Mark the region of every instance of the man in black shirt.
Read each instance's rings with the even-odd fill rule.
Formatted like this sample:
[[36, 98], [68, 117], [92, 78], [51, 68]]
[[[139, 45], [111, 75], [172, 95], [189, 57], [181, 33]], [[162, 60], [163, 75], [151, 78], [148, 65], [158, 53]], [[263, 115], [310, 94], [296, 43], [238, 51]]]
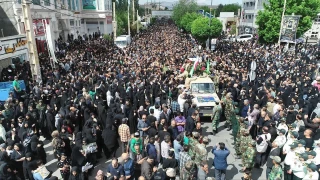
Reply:
[[148, 115], [147, 119], [147, 123], [149, 126], [154, 122], [157, 128], [156, 120], [157, 121], [156, 117], [154, 115], [154, 109], [150, 109], [150, 115]]
[[313, 133], [311, 129], [307, 129], [305, 130], [303, 136], [299, 139], [303, 139], [306, 143], [305, 147], [306, 151], [311, 151], [313, 148], [313, 143], [314, 141], [312, 137]]

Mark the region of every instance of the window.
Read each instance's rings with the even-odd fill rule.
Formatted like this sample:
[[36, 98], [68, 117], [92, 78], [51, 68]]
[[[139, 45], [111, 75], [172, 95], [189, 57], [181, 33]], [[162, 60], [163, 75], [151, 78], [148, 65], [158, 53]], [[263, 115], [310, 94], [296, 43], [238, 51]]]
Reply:
[[74, 0], [70, 0], [72, 1], [71, 5], [72, 3], [72, 8], [71, 8], [74, 12], [75, 8], [75, 1]]
[[103, 10], [103, 0], [96, 0], [97, 10]]
[[70, 26], [74, 26], [74, 20], [72, 19], [70, 19]]
[[35, 5], [40, 5], [40, 0], [32, 0], [32, 3]]
[[79, 0], [74, 0], [75, 2], [75, 10], [78, 11], [79, 11]]
[[21, 4], [22, 2], [22, 0], [18, 0], [18, 3]]
[[68, 10], [71, 10], [71, 0], [68, 0]]
[[44, 0], [44, 5], [46, 6], [50, 6], [50, 0]]
[[213, 93], [214, 91], [213, 83], [192, 83], [191, 86], [191, 92], [198, 93]]
[[54, 4], [56, 10], [57, 8], [57, 0], [54, 0]]

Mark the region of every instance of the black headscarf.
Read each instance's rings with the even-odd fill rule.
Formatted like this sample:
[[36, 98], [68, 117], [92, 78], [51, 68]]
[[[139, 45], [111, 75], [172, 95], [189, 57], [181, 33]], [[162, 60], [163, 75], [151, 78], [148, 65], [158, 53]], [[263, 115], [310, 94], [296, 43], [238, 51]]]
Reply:
[[74, 147], [73, 147], [71, 156], [72, 166], [76, 166], [80, 168], [81, 167], [85, 164], [85, 156], [80, 152], [81, 148], [82, 147], [76, 146]]

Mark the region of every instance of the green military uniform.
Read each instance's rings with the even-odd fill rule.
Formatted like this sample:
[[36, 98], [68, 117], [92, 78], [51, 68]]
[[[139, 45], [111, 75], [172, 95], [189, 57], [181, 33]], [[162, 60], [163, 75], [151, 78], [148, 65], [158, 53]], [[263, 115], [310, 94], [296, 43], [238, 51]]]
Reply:
[[189, 148], [190, 146], [189, 151], [188, 153], [189, 155], [193, 160], [195, 157], [195, 147], [199, 144], [198, 140], [194, 139], [195, 138], [190, 138], [189, 143]]
[[273, 166], [270, 173], [269, 172], [269, 176], [268, 180], [282, 180], [283, 171], [281, 166], [279, 164], [276, 168], [276, 166]]
[[194, 162], [195, 162], [197, 166], [199, 166], [201, 162], [205, 161], [207, 159], [207, 155], [208, 153], [204, 144], [202, 144], [198, 143], [195, 147], [195, 158]]
[[232, 115], [231, 119], [232, 125], [232, 134], [234, 138], [234, 142], [236, 142], [237, 134], [239, 130], [239, 124], [240, 116], [236, 116], [237, 111], [238, 113], [238, 108], [235, 108]]
[[218, 74], [215, 74], [214, 79], [214, 83], [216, 92], [218, 93], [219, 91], [219, 80], [220, 78]]
[[226, 120], [226, 124], [230, 125], [231, 123], [231, 119], [233, 108], [233, 104], [232, 100], [228, 99], [226, 99], [225, 104], [225, 111], [224, 109]]
[[187, 162], [185, 166], [185, 167], [182, 168], [183, 173], [182, 171], [181, 175], [182, 173], [182, 177], [179, 177], [183, 180], [188, 180], [196, 178], [194, 176], [197, 169], [196, 165], [195, 164], [192, 160], [191, 160]]
[[222, 108], [220, 104], [216, 105], [213, 109], [212, 124], [212, 130], [216, 132], [218, 128], [218, 126], [220, 119], [222, 111]]
[[237, 155], [240, 155], [242, 153], [241, 150], [241, 143], [244, 141], [245, 137], [243, 134], [245, 130], [244, 128], [241, 128], [237, 135], [238, 138], [236, 139], [235, 146], [235, 150]]
[[252, 140], [251, 136], [249, 136], [247, 132], [248, 132], [246, 129], [245, 134], [241, 143], [240, 144], [240, 153], [242, 154], [242, 158], [244, 158], [244, 154], [245, 155], [244, 153], [247, 151], [247, 147], [248, 148], [250, 143]]
[[243, 166], [247, 169], [252, 169], [254, 167], [256, 151], [255, 144], [256, 142], [255, 141], [251, 141], [249, 146], [248, 146], [246, 150], [243, 154], [243, 160], [242, 158], [243, 164]]

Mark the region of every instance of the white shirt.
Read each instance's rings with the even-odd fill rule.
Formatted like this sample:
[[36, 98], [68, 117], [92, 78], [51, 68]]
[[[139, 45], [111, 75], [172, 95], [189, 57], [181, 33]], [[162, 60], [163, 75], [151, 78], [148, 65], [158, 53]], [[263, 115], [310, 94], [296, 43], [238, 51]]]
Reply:
[[169, 151], [170, 147], [169, 144], [164, 141], [162, 141], [161, 144], [161, 156], [164, 158], [168, 158], [169, 156]]
[[278, 113], [278, 109], [280, 108], [280, 105], [279, 104], [275, 104], [273, 108], [273, 113], [274, 115], [277, 111]]
[[284, 164], [289, 165], [287, 166], [291, 166], [291, 164], [295, 161], [292, 161], [298, 157], [295, 156], [295, 152], [291, 150], [290, 149], [287, 153], [286, 158], [285, 156]]
[[290, 150], [291, 149], [290, 146], [294, 141], [293, 139], [287, 139], [287, 141], [283, 147], [283, 152], [287, 152], [287, 154]]
[[158, 121], [160, 120], [160, 116], [161, 112], [159, 109], [154, 109], [154, 115]]
[[314, 158], [316, 166], [317, 165], [319, 165], [320, 163], [320, 147], [316, 147], [313, 149], [317, 154], [315, 158]]
[[294, 160], [290, 167], [292, 171], [293, 174], [299, 178], [304, 178], [306, 176], [307, 168], [302, 162], [298, 160]]
[[315, 172], [308, 172], [304, 178], [301, 180], [318, 180], [319, 178], [319, 174], [316, 170]]
[[298, 147], [295, 149], [295, 153], [296, 152], [300, 154], [305, 152], [305, 147]]
[[287, 134], [288, 130], [288, 126], [284, 123], [280, 123], [277, 128], [277, 132], [279, 135], [279, 131], [280, 129], [284, 129], [286, 132]]
[[280, 149], [281, 148], [282, 148], [286, 142], [287, 140], [285, 136], [283, 135], [279, 135], [279, 137], [278, 135], [274, 141], [275, 142], [276, 142]]

